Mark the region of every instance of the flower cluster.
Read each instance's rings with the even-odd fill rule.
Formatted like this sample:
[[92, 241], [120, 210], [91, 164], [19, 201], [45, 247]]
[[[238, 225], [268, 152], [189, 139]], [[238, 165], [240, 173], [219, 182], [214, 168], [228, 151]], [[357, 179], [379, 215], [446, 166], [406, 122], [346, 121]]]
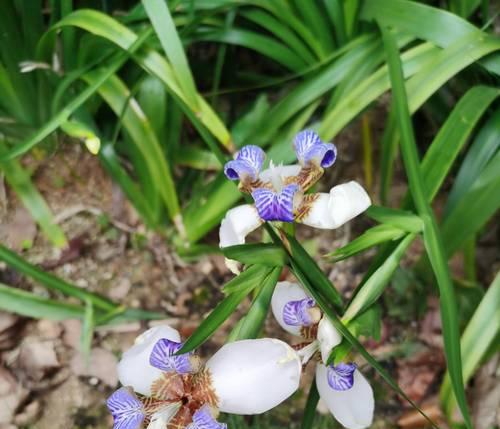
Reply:
[[315, 301], [309, 297], [299, 284], [288, 282], [278, 282], [272, 297], [271, 304], [273, 314], [280, 326], [293, 335], [299, 336], [307, 342], [298, 352], [304, 365], [315, 355], [319, 352], [318, 362], [316, 366], [316, 384], [321, 398], [335, 418], [344, 426], [349, 429], [361, 429], [370, 426], [372, 422], [374, 409], [374, 399], [371, 387], [365, 378], [358, 370], [356, 364], [349, 362], [326, 366], [329, 355], [334, 347], [341, 343], [342, 337], [326, 316], [322, 316], [320, 309], [315, 306]]
[[164, 325], [150, 329], [137, 338], [133, 347], [124, 353], [118, 367], [119, 380], [123, 386], [111, 395], [107, 402], [108, 407], [114, 418], [114, 429], [136, 429], [145, 426], [149, 429], [225, 429], [226, 425], [215, 420], [219, 411], [237, 414], [260, 414], [273, 408], [286, 399], [298, 389], [302, 367], [300, 356], [287, 344], [279, 340], [268, 338], [238, 341], [224, 345], [203, 366], [195, 353], [177, 354], [182, 345], [178, 331], [168, 326]]
[[[265, 160], [265, 153], [260, 147], [252, 145], [245, 146], [236, 154], [235, 159], [226, 163], [224, 171], [229, 180], [238, 180], [240, 191], [251, 194], [255, 204], [240, 205], [228, 211], [222, 221], [219, 234], [221, 247], [243, 244], [247, 235], [256, 229], [265, 221], [295, 222], [323, 229], [333, 229], [339, 227], [364, 211], [370, 206], [371, 200], [361, 185], [354, 181], [335, 186], [327, 193], [306, 193], [322, 176], [325, 168], [332, 166], [336, 159], [336, 147], [331, 143], [324, 143], [314, 131], [306, 130], [297, 134], [294, 140], [294, 148], [299, 164], [291, 165], [275, 165], [271, 160], [268, 169], [261, 171]], [[238, 270], [234, 262], [227, 261], [230, 269], [237, 274]]]

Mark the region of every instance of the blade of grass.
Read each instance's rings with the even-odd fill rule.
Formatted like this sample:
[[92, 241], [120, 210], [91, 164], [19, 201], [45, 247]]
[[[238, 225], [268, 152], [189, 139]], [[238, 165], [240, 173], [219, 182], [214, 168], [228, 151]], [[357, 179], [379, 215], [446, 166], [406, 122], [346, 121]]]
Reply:
[[[463, 365], [463, 372], [464, 382], [469, 381], [488, 351], [490, 347], [498, 337], [500, 330], [500, 313], [499, 309], [500, 301], [500, 274], [497, 274], [466, 327], [462, 336], [461, 341]], [[451, 419], [456, 402], [451, 387], [449, 374], [447, 372], [440, 391], [440, 398], [448, 415]]]
[[47, 273], [26, 261], [15, 253], [0, 244], [0, 259], [19, 272], [36, 280], [49, 289], [56, 290], [66, 295], [80, 299], [84, 302], [91, 301], [95, 307], [107, 311], [114, 310], [116, 305], [107, 299], [72, 285], [59, 278]]
[[424, 224], [424, 243], [436, 277], [440, 293], [440, 306], [446, 357], [451, 380], [456, 397], [467, 427], [472, 428], [466, 402], [462, 371], [456, 300], [442, 241], [433, 212], [429, 204], [419, 164], [415, 138], [413, 131], [399, 52], [394, 37], [386, 27], [381, 26], [383, 42], [386, 50], [393, 95], [393, 101], [401, 137], [401, 151], [408, 179], [411, 194], [418, 212]]
[[32, 318], [41, 319], [59, 320], [74, 319], [82, 319], [84, 315], [84, 308], [77, 305], [68, 304], [46, 298], [41, 297], [31, 293], [0, 283], [0, 309], [9, 312]]
[[198, 110], [198, 95], [194, 81], [181, 41], [179, 37], [172, 17], [164, 0], [142, 0], [142, 3], [156, 33], [163, 49], [172, 66], [177, 80], [189, 104], [194, 110]]
[[249, 244], [230, 246], [221, 249], [226, 258], [236, 260], [242, 262], [243, 264], [250, 265], [257, 264], [269, 266], [281, 266], [286, 265], [288, 259], [287, 254], [281, 247], [274, 244], [269, 244], [260, 243], [256, 244]]
[[316, 410], [320, 397], [317, 388], [316, 384], [315, 379], [313, 379], [308, 396], [304, 410], [303, 416], [301, 424], [301, 429], [313, 429], [314, 419], [316, 414]]
[[117, 54], [105, 70], [93, 84], [85, 89], [39, 129], [28, 139], [18, 144], [12, 149], [0, 156], [0, 161], [4, 161], [12, 159], [21, 155], [29, 150], [48, 136], [58, 128], [62, 123], [66, 122], [73, 112], [75, 111], [89, 99], [105, 81], [123, 66], [131, 54], [141, 46], [150, 35], [152, 31], [146, 30], [132, 43], [127, 52], [121, 52]]
[[273, 268], [260, 287], [256, 296], [252, 303], [250, 308], [239, 326], [237, 340], [256, 338], [261, 331], [268, 313], [274, 289], [279, 279], [282, 270], [281, 266]]
[[238, 306], [248, 294], [262, 283], [273, 269], [272, 268], [255, 265], [249, 268], [226, 284], [224, 292], [229, 293], [201, 323], [195, 331], [186, 341], [183, 346], [176, 354], [186, 353], [193, 350], [203, 343], [218, 329], [220, 325], [230, 317]]
[[[67, 240], [63, 231], [54, 221], [53, 215], [45, 200], [33, 184], [28, 173], [17, 160], [12, 159], [7, 161], [0, 161], [0, 170], [4, 172], [7, 181], [29, 212], [33, 218], [41, 228], [47, 238], [57, 247], [63, 247], [67, 245]], [[0, 139], [0, 157], [4, 154], [8, 152], [6, 145]]]

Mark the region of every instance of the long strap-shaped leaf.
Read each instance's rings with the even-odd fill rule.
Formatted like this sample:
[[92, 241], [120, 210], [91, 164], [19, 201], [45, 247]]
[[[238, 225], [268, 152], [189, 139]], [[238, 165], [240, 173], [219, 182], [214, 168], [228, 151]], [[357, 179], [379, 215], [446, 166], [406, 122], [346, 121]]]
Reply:
[[12, 159], [26, 152], [44, 139], [58, 128], [62, 123], [66, 122], [70, 115], [89, 99], [106, 80], [122, 67], [132, 53], [140, 47], [150, 35], [152, 31], [146, 30], [129, 46], [126, 52], [121, 52], [117, 54], [111, 64], [101, 76], [91, 85], [83, 91], [63, 108], [32, 136], [28, 139], [17, 145], [12, 149], [6, 153], [0, 156], [0, 161]]
[[393, 93], [393, 101], [401, 137], [401, 150], [407, 174], [411, 194], [418, 213], [424, 223], [424, 243], [435, 274], [440, 292], [440, 306], [446, 357], [454, 392], [468, 428], [472, 428], [467, 406], [463, 381], [456, 300], [440, 233], [433, 213], [428, 201], [420, 168], [414, 133], [410, 115], [399, 54], [395, 40], [389, 29], [381, 26], [384, 45], [386, 50]]

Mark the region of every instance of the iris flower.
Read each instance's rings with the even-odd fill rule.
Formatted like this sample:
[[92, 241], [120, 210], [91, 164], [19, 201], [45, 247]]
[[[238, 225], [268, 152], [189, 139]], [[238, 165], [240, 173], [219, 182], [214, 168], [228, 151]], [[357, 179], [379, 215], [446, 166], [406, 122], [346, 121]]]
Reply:
[[[322, 142], [315, 131], [305, 130], [296, 135], [294, 141], [294, 149], [299, 163], [292, 165], [275, 165], [271, 160], [268, 169], [261, 171], [266, 154], [260, 147], [252, 145], [244, 146], [236, 155], [234, 159], [226, 163], [224, 171], [229, 180], [239, 181], [239, 189], [243, 192], [251, 195], [255, 204], [245, 204], [229, 209], [221, 223], [219, 235], [221, 248], [244, 243], [247, 235], [256, 229], [264, 222], [296, 222], [323, 229], [335, 229], [347, 222], [367, 209], [371, 203], [370, 199], [363, 187], [354, 181], [335, 186], [327, 193], [306, 193], [322, 176], [325, 168], [332, 166], [336, 159], [337, 151], [334, 144]], [[232, 261], [227, 261], [230, 269], [234, 272], [238, 272], [237, 265]]]
[[114, 419], [114, 429], [137, 429], [143, 427], [150, 429], [226, 429], [227, 425], [216, 420], [219, 411], [238, 414], [259, 414], [267, 411], [284, 401], [298, 389], [302, 367], [300, 357], [290, 346], [279, 340], [267, 338], [237, 341], [224, 345], [203, 366], [195, 353], [176, 354], [182, 346], [178, 331], [168, 326], [164, 325], [150, 329], [137, 338], [133, 347], [124, 353], [118, 367], [119, 380], [123, 386], [108, 398], [107, 405]]
[[299, 284], [288, 282], [278, 282], [271, 301], [272, 311], [280, 326], [291, 334], [301, 337], [310, 343], [297, 352], [302, 356], [304, 364], [319, 351], [320, 358], [316, 366], [316, 383], [320, 397], [333, 415], [342, 425], [349, 429], [362, 429], [370, 426], [373, 420], [374, 406], [373, 392], [369, 383], [358, 369], [356, 364], [351, 362], [340, 363], [336, 365], [325, 365], [331, 350], [341, 342], [342, 338], [336, 329], [316, 305], [314, 299], [308, 296]]

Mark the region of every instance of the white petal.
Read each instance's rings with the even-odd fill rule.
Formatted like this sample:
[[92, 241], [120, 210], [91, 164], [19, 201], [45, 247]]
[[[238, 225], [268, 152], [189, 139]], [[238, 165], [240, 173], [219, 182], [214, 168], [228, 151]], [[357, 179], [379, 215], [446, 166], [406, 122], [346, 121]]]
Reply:
[[181, 403], [179, 402], [169, 404], [162, 408], [157, 412], [152, 415], [151, 420], [146, 429], [163, 429], [167, 427], [167, 425], [170, 421], [175, 415], [181, 407]]
[[370, 198], [361, 185], [354, 181], [335, 186], [331, 189], [329, 194], [323, 193], [319, 193], [317, 199], [313, 202], [309, 211], [301, 220], [302, 223], [314, 227], [324, 229], [332, 229], [337, 228], [365, 211], [371, 204]]
[[274, 291], [271, 302], [271, 306], [274, 317], [282, 328], [291, 334], [300, 336], [300, 326], [292, 326], [285, 323], [283, 319], [283, 311], [286, 304], [291, 301], [301, 300], [309, 297], [299, 284], [286, 281], [283, 282], [278, 282]]
[[321, 354], [323, 362], [326, 362], [330, 354], [332, 349], [336, 346], [342, 341], [342, 337], [337, 330], [326, 316], [324, 316], [318, 325], [317, 339], [320, 345]]
[[157, 341], [164, 338], [173, 341], [180, 342], [180, 336], [178, 331], [167, 325], [162, 325], [150, 329], [145, 332], [136, 339], [134, 345], [122, 355], [122, 358], [118, 364], [118, 377], [122, 385], [127, 386], [131, 386], [135, 392], [148, 396], [151, 392], [151, 384], [161, 375], [162, 371], [150, 365], [149, 360], [151, 352]]
[[212, 385], [219, 400], [218, 407], [222, 412], [247, 415], [263, 413], [283, 402], [298, 389], [301, 372], [301, 363], [300, 358], [292, 348], [282, 341], [274, 339], [265, 338], [252, 340], [244, 340], [226, 344], [207, 362], [206, 367], [210, 370]]
[[[235, 245], [244, 244], [246, 236], [260, 226], [262, 222], [255, 207], [249, 204], [238, 206], [229, 210], [222, 221], [219, 232], [219, 245], [221, 248]], [[238, 262], [226, 259], [226, 265], [234, 274], [239, 274]]]
[[362, 429], [368, 427], [372, 424], [374, 409], [374, 399], [373, 392], [371, 387], [363, 375], [356, 369], [354, 373], [354, 383], [351, 389], [343, 391], [338, 391], [334, 390], [329, 386], [327, 378], [327, 369], [323, 364], [318, 364], [316, 370], [316, 383], [321, 398], [326, 404], [328, 408], [335, 418], [339, 422], [348, 429]]

